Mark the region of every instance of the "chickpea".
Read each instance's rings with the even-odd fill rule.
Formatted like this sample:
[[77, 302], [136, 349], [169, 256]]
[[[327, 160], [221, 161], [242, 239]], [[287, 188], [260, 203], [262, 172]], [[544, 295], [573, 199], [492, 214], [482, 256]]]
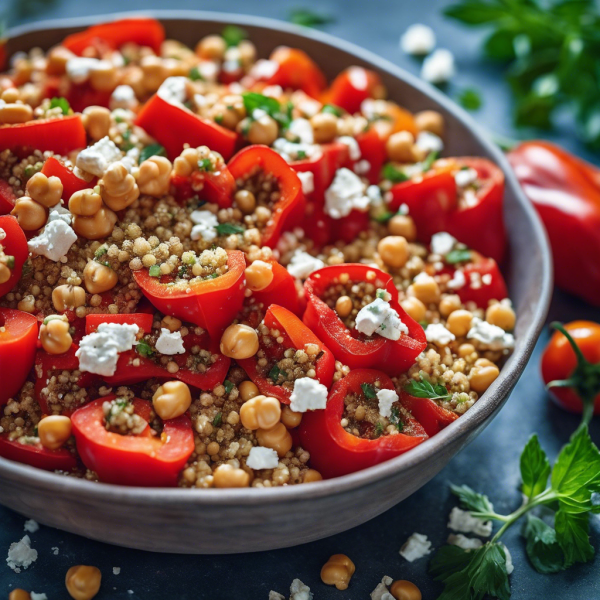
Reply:
[[244, 67], [248, 67], [256, 61], [257, 51], [255, 45], [251, 41], [247, 40], [243, 40], [238, 44], [238, 48], [241, 62]]
[[28, 195], [37, 202], [48, 208], [52, 207], [60, 203], [63, 191], [63, 185], [60, 179], [55, 176], [47, 177], [44, 173], [38, 172], [27, 181], [26, 188]]
[[235, 202], [239, 209], [245, 214], [249, 214], [253, 213], [256, 207], [256, 199], [253, 193], [247, 190], [238, 190], [234, 196]]
[[338, 119], [334, 114], [321, 112], [313, 116], [310, 120], [313, 130], [314, 139], [315, 143], [329, 143], [337, 136]]
[[462, 305], [459, 295], [452, 294], [454, 295], [447, 295], [440, 300], [439, 308], [440, 314], [444, 317], [448, 317], [452, 312], [460, 309]]
[[106, 171], [99, 183], [101, 197], [104, 202], [111, 210], [116, 211], [123, 210], [135, 202], [138, 198], [140, 194], [140, 190], [133, 175], [130, 174], [125, 166], [122, 162], [118, 161], [111, 164]]
[[342, 318], [349, 316], [353, 308], [353, 303], [350, 297], [344, 295], [339, 297], [336, 302], [335, 306], [335, 310], [338, 315]]
[[[139, 83], [140, 85], [136, 86], [137, 73], [127, 83], [135, 89], [138, 96], [157, 91], [160, 86], [165, 80], [167, 75], [161, 58], [153, 55], [146, 55], [140, 61], [140, 67], [143, 75]], [[139, 90], [135, 87], [142, 87], [145, 94], [139, 94]]]
[[8, 597], [8, 600], [31, 600], [31, 598], [30, 594], [26, 591], [22, 589], [18, 588], [11, 591]]
[[136, 177], [140, 192], [158, 198], [164, 196], [169, 192], [171, 172], [173, 167], [171, 162], [165, 157], [157, 156], [153, 156], [142, 162]]
[[481, 394], [486, 391], [499, 375], [499, 367], [487, 359], [478, 359], [469, 374], [469, 378], [471, 389], [479, 394]]
[[253, 328], [246, 325], [238, 324], [232, 324], [223, 333], [220, 343], [220, 349], [223, 354], [228, 357], [238, 359], [243, 359], [252, 357], [258, 352], [259, 346], [258, 336], [256, 332]]
[[55, 46], [49, 50], [47, 54], [46, 73], [51, 76], [60, 76], [66, 74], [66, 66], [68, 61], [75, 56], [70, 50], [62, 46]]
[[409, 257], [409, 252], [407, 240], [401, 236], [387, 236], [380, 240], [377, 247], [378, 252], [383, 262], [388, 266], [394, 268], [400, 268], [405, 265]]
[[257, 429], [255, 435], [260, 445], [274, 450], [278, 453], [279, 457], [283, 457], [291, 448], [293, 443], [291, 435], [283, 423], [279, 422], [273, 427], [269, 429]]
[[189, 387], [182, 381], [176, 380], [163, 383], [155, 392], [152, 400], [154, 409], [160, 418], [164, 420], [172, 419], [182, 415], [189, 409], [192, 401], [191, 393]]
[[413, 243], [416, 239], [416, 226], [412, 217], [405, 215], [394, 215], [388, 223], [388, 229], [391, 235], [404, 237], [408, 241]]
[[240, 468], [237, 468], [229, 464], [222, 464], [215, 469], [213, 473], [213, 485], [217, 488], [225, 488], [248, 487], [250, 484], [250, 474]]
[[49, 354], [63, 354], [69, 350], [73, 342], [72, 338], [69, 332], [70, 325], [66, 317], [57, 315], [49, 315], [44, 321], [40, 329], [40, 339], [43, 349]]
[[92, 216], [81, 216], [75, 215], [73, 219], [73, 228], [77, 234], [89, 240], [93, 240], [102, 239], [108, 237], [112, 232], [118, 216], [111, 210], [103, 206]]
[[17, 303], [17, 308], [22, 311], [32, 314], [35, 312], [35, 299], [33, 295], [26, 295]]
[[292, 429], [300, 425], [302, 418], [302, 413], [292, 411], [289, 406], [285, 405], [282, 410], [281, 417], [281, 421], [288, 429]]
[[247, 138], [251, 144], [263, 144], [269, 146], [277, 139], [278, 133], [278, 126], [276, 121], [268, 115], [263, 115], [258, 119], [251, 122], [248, 129]]
[[68, 204], [68, 208], [72, 214], [80, 216], [93, 216], [102, 208], [102, 197], [91, 189], [84, 189], [77, 191], [71, 195]]
[[390, 594], [397, 600], [421, 600], [422, 596], [418, 587], [410, 581], [404, 580], [395, 580], [390, 587]]
[[327, 585], [333, 585], [339, 590], [343, 590], [347, 589], [351, 578], [355, 571], [355, 566], [349, 557], [343, 554], [337, 554], [330, 557], [321, 570], [321, 580]]
[[111, 119], [111, 113], [107, 108], [99, 106], [87, 106], [82, 113], [82, 121], [87, 133], [93, 141], [97, 141], [103, 138], [109, 134]]
[[115, 66], [107, 61], [100, 61], [93, 70], [91, 70], [89, 77], [90, 84], [93, 89], [103, 92], [112, 92], [119, 83], [119, 75]]
[[459, 357], [464, 358], [468, 356], [470, 356], [475, 352], [475, 348], [472, 344], [468, 343], [465, 343], [460, 345], [458, 349], [458, 353]]
[[53, 289], [52, 296], [52, 301], [55, 309], [60, 312], [63, 312], [67, 310], [73, 310], [85, 304], [85, 291], [82, 287], [73, 285], [63, 284]]
[[90, 600], [97, 595], [101, 584], [101, 573], [99, 569], [92, 566], [78, 565], [70, 568], [67, 572], [65, 580], [67, 591], [74, 600]]
[[473, 317], [472, 313], [466, 310], [461, 309], [453, 311], [448, 317], [446, 325], [447, 329], [457, 337], [465, 337], [470, 330]]
[[245, 271], [247, 287], [253, 291], [261, 291], [268, 287], [272, 282], [274, 277], [272, 264], [260, 260], [256, 260], [247, 267]]
[[428, 131], [440, 137], [443, 137], [444, 131], [444, 118], [438, 111], [426, 110], [415, 114], [414, 116], [416, 125], [419, 131]]
[[246, 110], [241, 96], [237, 95], [226, 95], [209, 110], [209, 117], [216, 121], [225, 128], [235, 130], [240, 121], [246, 117]]
[[486, 321], [491, 324], [500, 327], [506, 331], [512, 331], [514, 328], [516, 320], [516, 316], [514, 310], [509, 306], [500, 303], [496, 303], [488, 307], [486, 311]]
[[259, 395], [259, 390], [257, 386], [251, 381], [246, 380], [240, 383], [238, 387], [239, 389], [241, 399], [245, 402]]
[[401, 306], [411, 318], [418, 322], [424, 321], [426, 314], [426, 307], [421, 300], [415, 297], [408, 297], [401, 302]]
[[48, 217], [48, 208], [28, 197], [24, 196], [16, 200], [14, 207], [10, 214], [16, 217], [23, 230], [28, 231], [34, 231], [39, 229], [45, 225]]
[[412, 162], [414, 161], [414, 154], [413, 149], [415, 141], [414, 136], [408, 131], [400, 131], [391, 135], [386, 142], [386, 150], [388, 157], [391, 161], [403, 163]]
[[322, 475], [317, 471], [313, 469], [308, 469], [304, 474], [303, 479], [303, 483], [309, 483], [313, 482], [322, 481], [323, 479]]
[[16, 103], [20, 98], [20, 91], [16, 88], [12, 87], [7, 89], [6, 89], [0, 94], [0, 98], [7, 103]]
[[173, 170], [176, 175], [184, 177], [190, 176], [194, 170], [198, 168], [199, 153], [197, 148], [185, 148], [175, 160], [173, 164]]
[[422, 273], [416, 277], [413, 283], [408, 289], [409, 295], [414, 296], [426, 305], [432, 303], [436, 303], [439, 301], [440, 293], [439, 286], [433, 277], [425, 273]]
[[18, 124], [27, 122], [32, 120], [33, 116], [33, 110], [30, 105], [21, 103], [7, 103], [0, 106], [0, 124]]
[[9, 280], [12, 274], [12, 272], [10, 268], [4, 264], [0, 262], [0, 284], [5, 283]]
[[63, 415], [51, 415], [41, 419], [38, 424], [38, 436], [43, 447], [51, 450], [55, 450], [61, 447], [67, 442], [71, 435], [72, 427], [70, 418]]
[[257, 395], [244, 403], [241, 407], [240, 412], [240, 416], [242, 424], [245, 428], [252, 430], [263, 429], [270, 429], [279, 423], [281, 415], [281, 406], [279, 401], [275, 398], [262, 395]]
[[220, 35], [210, 35], [203, 38], [196, 46], [195, 51], [197, 55], [204, 59], [218, 61], [223, 59], [227, 46], [225, 41]]
[[182, 325], [182, 321], [175, 317], [169, 315], [165, 315], [161, 321], [161, 328], [166, 328], [172, 333], [181, 329]]
[[114, 288], [118, 281], [118, 277], [114, 270], [109, 267], [94, 261], [89, 261], [83, 271], [83, 279], [87, 291], [92, 294], [100, 294]]

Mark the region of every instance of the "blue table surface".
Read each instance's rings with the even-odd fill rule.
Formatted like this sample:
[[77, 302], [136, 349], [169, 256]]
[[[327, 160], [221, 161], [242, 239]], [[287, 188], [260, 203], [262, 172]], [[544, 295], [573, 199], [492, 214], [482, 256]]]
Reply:
[[[103, 572], [103, 584], [97, 600], [180, 599], [223, 599], [266, 600], [271, 589], [287, 594], [292, 579], [299, 578], [310, 586], [317, 600], [365, 600], [384, 575], [413, 581], [421, 588], [425, 600], [434, 600], [442, 589], [427, 574], [427, 558], [409, 564], [397, 554], [401, 545], [414, 530], [426, 534], [437, 549], [445, 543], [447, 516], [456, 501], [449, 491], [449, 483], [464, 483], [490, 496], [498, 512], [510, 512], [520, 504], [518, 460], [520, 451], [531, 434], [536, 431], [552, 461], [577, 425], [578, 419], [550, 404], [539, 374], [539, 358], [550, 333], [544, 330], [529, 365], [504, 409], [478, 438], [451, 461], [441, 473], [411, 497], [379, 517], [359, 527], [333, 537], [296, 548], [244, 555], [206, 556], [155, 554], [115, 547], [45, 527], [30, 536], [39, 557], [33, 565], [18, 575], [0, 563], [0, 600], [16, 587], [46, 593], [50, 600], [67, 599], [63, 576], [72, 564], [94, 564]], [[447, 47], [455, 54], [458, 72], [449, 90], [451, 96], [463, 87], [475, 85], [483, 93], [484, 105], [477, 115], [478, 122], [501, 134], [515, 137], [510, 118], [510, 96], [498, 67], [481, 61], [478, 49], [483, 33], [464, 29], [444, 19], [439, 12], [449, 2], [376, 0], [369, 3], [356, 0], [320, 0], [302, 5], [334, 16], [336, 20], [325, 29], [333, 34], [359, 44], [415, 73], [420, 65], [398, 49], [399, 36], [411, 23], [422, 22], [431, 25], [438, 35], [438, 47]], [[568, 600], [590, 600], [600, 597], [599, 559], [555, 575], [540, 575], [528, 564], [518, 525], [503, 538], [511, 552], [515, 566], [511, 579], [513, 600], [555, 599]], [[191, 1], [171, 0], [168, 7], [225, 11], [285, 19], [290, 9], [299, 5], [298, 1], [280, 0], [277, 4], [251, 0]], [[347, 553], [358, 567], [348, 590], [343, 593], [321, 583], [319, 575], [322, 564], [334, 553]], [[600, 312], [565, 294], [556, 291], [548, 320], [600, 319]], [[99, 4], [65, 0], [52, 4], [22, 22], [48, 18], [98, 14]], [[0, 555], [5, 556], [10, 544], [23, 536], [24, 517], [0, 507]], [[592, 161], [598, 160], [573, 139], [570, 123], [563, 123], [551, 138]], [[104, 0], [100, 8], [104, 13], [166, 6], [154, 2]], [[600, 518], [592, 519], [591, 540], [596, 549], [600, 547]], [[593, 439], [600, 444], [600, 424], [597, 419], [592, 428]], [[121, 567], [120, 575], [114, 575], [112, 567]]]

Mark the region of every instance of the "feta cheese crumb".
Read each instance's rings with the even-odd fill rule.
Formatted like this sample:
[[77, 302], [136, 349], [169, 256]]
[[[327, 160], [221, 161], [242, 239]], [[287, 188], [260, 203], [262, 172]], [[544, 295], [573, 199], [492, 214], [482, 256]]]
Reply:
[[364, 175], [368, 173], [371, 168], [371, 164], [368, 160], [363, 159], [361, 160], [360, 160], [355, 164], [353, 169], [356, 174], [360, 175]]
[[59, 548], [57, 547], [52, 547], [51, 549], [54, 555], [58, 555], [59, 553]]
[[68, 60], [66, 64], [66, 74], [71, 81], [78, 84], [83, 83], [88, 79], [91, 72], [102, 66], [102, 62], [106, 62], [94, 58], [82, 57], [73, 57]]
[[293, 390], [290, 399], [290, 409], [295, 412], [299, 412], [303, 413], [309, 410], [323, 409], [326, 407], [328, 392], [327, 387], [316, 380], [309, 377], [305, 377], [295, 380]]
[[8, 565], [14, 572], [19, 573], [21, 572], [21, 568], [26, 569], [34, 562], [37, 560], [38, 554], [37, 550], [31, 548], [29, 535], [25, 535], [20, 541], [11, 544], [8, 551], [8, 555], [6, 561]]
[[298, 279], [306, 279], [309, 275], [325, 266], [325, 263], [320, 259], [311, 255], [304, 251], [297, 249], [292, 256], [290, 262], [287, 267], [288, 272], [294, 277]]
[[418, 134], [415, 144], [418, 148], [428, 153], [433, 152], [441, 152], [444, 147], [443, 140], [438, 136], [430, 132], [423, 131]]
[[39, 593], [31, 592], [30, 595], [31, 600], [48, 600], [48, 598], [46, 594], [44, 593]]
[[294, 579], [291, 585], [290, 590], [290, 600], [313, 600], [313, 595], [310, 590], [311, 589], [298, 579]]
[[455, 74], [454, 56], [448, 49], [438, 49], [424, 60], [421, 71], [421, 77], [428, 82], [436, 84], [443, 83], [449, 81]]
[[91, 146], [82, 150], [78, 155], [76, 161], [76, 166], [83, 171], [90, 173], [98, 177], [102, 177], [110, 164], [120, 159], [122, 154], [120, 150], [108, 136], [106, 136]]
[[74, 242], [77, 240], [77, 235], [71, 227], [62, 219], [57, 219], [47, 223], [42, 232], [37, 236], [28, 241], [28, 247], [29, 251], [35, 254], [44, 256], [50, 260], [56, 262], [66, 255]]
[[431, 542], [428, 540], [426, 535], [417, 533], [413, 533], [401, 548], [399, 552], [401, 556], [410, 562], [412, 562], [431, 553]]
[[458, 268], [454, 273], [452, 278], [447, 284], [447, 288], [454, 290], [462, 288], [466, 285], [466, 278], [463, 271]]
[[127, 85], [118, 85], [112, 93], [109, 103], [110, 109], [114, 110], [117, 108], [130, 109], [134, 107], [137, 103], [135, 92], [131, 86]]
[[161, 328], [161, 333], [156, 342], [156, 350], [162, 354], [167, 355], [184, 354], [185, 350], [182, 337], [180, 331], [170, 332], [169, 329]]
[[[273, 149], [275, 150], [289, 163], [299, 160], [320, 156], [322, 153], [321, 147], [316, 144], [311, 144], [300, 142], [295, 142], [288, 140], [285, 138], [277, 138], [273, 144]], [[256, 118], [256, 112], [255, 110], [252, 117]]]
[[436, 37], [433, 29], [426, 25], [417, 23], [410, 26], [400, 38], [400, 47], [404, 53], [415, 55], [424, 55], [428, 54], [434, 49], [436, 42]]
[[361, 159], [362, 154], [359, 146], [357, 141], [354, 137], [348, 136], [339, 136], [336, 141], [343, 144], [347, 146], [349, 150], [349, 158], [353, 161], [357, 161]]
[[307, 119], [301, 118], [296, 118], [291, 121], [287, 133], [296, 138], [300, 143], [309, 144], [313, 144], [314, 142], [313, 128], [311, 124]]
[[112, 570], [114, 575], [119, 575], [121, 571], [121, 568], [119, 567], [113, 567], [113, 569]]
[[402, 333], [408, 334], [408, 327], [401, 321], [397, 312], [391, 308], [389, 303], [380, 298], [376, 298], [373, 302], [363, 307], [356, 316], [355, 327], [357, 331], [366, 335], [370, 336], [376, 333], [388, 339], [394, 340], [398, 340]]
[[428, 324], [425, 330], [426, 340], [439, 346], [445, 346], [456, 339], [454, 334], [453, 334], [443, 325], [439, 323], [431, 323], [433, 324]]
[[279, 460], [277, 452], [274, 449], [258, 446], [250, 448], [251, 449], [246, 462], [247, 466], [255, 470], [268, 469], [273, 469], [277, 467]]
[[457, 546], [467, 551], [471, 550], [475, 550], [481, 547], [483, 543], [480, 539], [476, 538], [470, 538], [464, 535], [459, 533], [460, 534], [450, 534], [447, 539], [448, 544]]
[[188, 77], [177, 76], [175, 77], [169, 77], [162, 83], [157, 92], [158, 96], [170, 104], [177, 105], [183, 105], [187, 97], [187, 89]]
[[470, 511], [464, 511], [457, 507], [454, 507], [450, 513], [449, 520], [447, 527], [455, 531], [465, 533], [473, 533], [476, 535], [483, 537], [490, 537], [492, 530], [492, 521], [481, 521], [483, 520], [471, 516]]
[[457, 172], [454, 177], [457, 186], [461, 188], [467, 187], [473, 184], [477, 180], [478, 176], [477, 171], [472, 168], [465, 168], [467, 169], [462, 169]]
[[296, 172], [301, 182], [302, 186], [302, 190], [305, 195], [312, 193], [314, 190], [314, 176], [312, 172], [308, 171], [304, 172]]
[[370, 596], [371, 600], [394, 600], [394, 598], [389, 591], [389, 587], [394, 583], [392, 578], [388, 576], [384, 576], [381, 581], [377, 586], [371, 593]]
[[40, 527], [38, 523], [34, 520], [30, 519], [24, 522], [24, 530], [30, 533], [34, 533], [38, 531]]
[[377, 392], [379, 414], [383, 417], [388, 418], [391, 416], [391, 410], [393, 403], [398, 401], [399, 398], [397, 393], [393, 390], [386, 389], [382, 389]]
[[361, 211], [366, 211], [369, 206], [370, 200], [366, 193], [367, 187], [357, 175], [347, 168], [342, 168], [337, 170], [335, 177], [331, 185], [325, 192], [325, 205], [324, 210], [329, 216], [335, 219], [339, 219], [348, 215], [354, 209]]
[[505, 552], [505, 561], [507, 573], [509, 576], [514, 570], [514, 566], [512, 561], [512, 557], [509, 551], [509, 550], [505, 544], [501, 543], [502, 546]]
[[72, 220], [72, 216], [71, 212], [63, 207], [59, 203], [49, 209], [48, 223], [53, 221], [60, 220], [64, 221], [68, 225], [70, 225]]
[[381, 193], [381, 189], [376, 185], [371, 185], [367, 187], [366, 193], [370, 200], [372, 206], [376, 206], [375, 207], [383, 205], [383, 198]]
[[5, 230], [2, 228], [0, 228], [0, 241], [4, 240], [7, 236]]
[[268, 600], [286, 600], [284, 596], [281, 594], [272, 590], [269, 593], [269, 595]]
[[457, 242], [456, 238], [446, 232], [438, 232], [432, 236], [431, 243], [431, 251], [435, 254], [442, 256], [444, 256], [450, 252], [451, 252]]
[[219, 224], [218, 220], [215, 214], [207, 210], [195, 210], [190, 214], [190, 218], [195, 225], [192, 228], [190, 236], [192, 240], [198, 240], [201, 238], [206, 241], [213, 241], [217, 236], [216, 228]]
[[488, 349], [494, 350], [509, 349], [514, 348], [514, 337], [511, 333], [506, 333], [502, 328], [484, 321], [475, 316], [472, 321], [471, 328], [467, 334], [467, 339], [473, 339], [478, 341], [480, 345]]
[[259, 59], [251, 68], [249, 75], [253, 78], [258, 80], [269, 79], [277, 72], [279, 68], [279, 64], [275, 61], [264, 59]]

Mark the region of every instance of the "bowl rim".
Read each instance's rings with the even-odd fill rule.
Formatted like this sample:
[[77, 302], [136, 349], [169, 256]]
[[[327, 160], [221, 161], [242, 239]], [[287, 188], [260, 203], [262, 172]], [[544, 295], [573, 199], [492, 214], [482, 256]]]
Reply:
[[364, 470], [341, 477], [308, 484], [270, 488], [197, 489], [135, 487], [93, 482], [45, 471], [0, 457], [0, 480], [4, 477], [23, 484], [33, 483], [67, 494], [75, 494], [80, 498], [130, 501], [142, 505], [154, 504], [158, 501], [181, 505], [263, 505], [267, 503], [280, 504], [341, 494], [356, 488], [374, 484], [401, 471], [413, 468], [438, 454], [450, 445], [455, 436], [467, 436], [486, 422], [491, 415], [499, 410], [525, 368], [544, 323], [551, 299], [552, 285], [552, 259], [546, 233], [536, 212], [523, 193], [505, 156], [470, 115], [439, 90], [404, 69], [368, 50], [330, 34], [266, 17], [212, 11], [156, 9], [158, 10], [128, 11], [89, 16], [46, 20], [10, 28], [5, 35], [6, 39], [41, 30], [82, 27], [118, 19], [144, 16], [166, 21], [173, 20], [207, 21], [217, 23], [266, 28], [307, 38], [342, 50], [408, 84], [436, 102], [468, 129], [470, 133], [500, 167], [532, 227], [535, 239], [541, 251], [542, 277], [537, 302], [530, 320], [520, 337], [524, 340], [520, 347], [512, 354], [497, 379], [482, 398], [469, 411], [433, 437], [404, 454]]

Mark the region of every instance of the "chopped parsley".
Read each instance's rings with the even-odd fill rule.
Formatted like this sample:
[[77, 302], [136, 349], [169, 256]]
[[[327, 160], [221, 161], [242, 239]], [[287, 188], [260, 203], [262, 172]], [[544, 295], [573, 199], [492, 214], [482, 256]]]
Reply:
[[108, 248], [104, 245], [99, 248], [96, 251], [94, 255], [94, 259], [98, 260], [108, 252]]
[[428, 398], [434, 400], [446, 400], [450, 399], [452, 395], [450, 394], [445, 386], [441, 384], [432, 384], [427, 380], [423, 378], [422, 372], [420, 375], [421, 381], [412, 380], [407, 384], [405, 385], [404, 390], [411, 395], [418, 398]]
[[375, 390], [375, 389], [372, 385], [367, 383], [364, 383], [360, 385], [364, 396], [368, 399], [375, 399], [377, 396]]
[[375, 429], [375, 433], [377, 437], [379, 437], [383, 434], [384, 430], [383, 424], [381, 422], [377, 422]]
[[53, 97], [50, 101], [49, 109], [60, 108], [63, 115], [67, 115], [70, 113], [71, 109], [70, 105], [67, 99], [63, 97]]
[[149, 274], [151, 277], [155, 277], [159, 278], [161, 275], [161, 270], [159, 265], [152, 265], [149, 269]]
[[262, 110], [275, 120], [283, 129], [288, 128], [291, 120], [291, 112], [289, 102], [284, 111], [278, 100], [255, 92], [243, 92], [242, 96], [245, 108], [247, 113], [251, 118], [255, 110]]
[[468, 249], [454, 249], [447, 254], [444, 258], [448, 264], [456, 264], [462, 262], [467, 262], [471, 260], [471, 251]]
[[182, 265], [178, 270], [177, 274], [177, 278], [181, 279], [186, 277], [185, 276], [187, 275], [188, 271], [188, 266], [186, 265]]
[[226, 43], [228, 47], [238, 46], [241, 41], [248, 38], [248, 34], [245, 30], [238, 26], [234, 25], [227, 25], [223, 30], [221, 34]]
[[393, 183], [400, 183], [406, 181], [410, 179], [403, 170], [399, 169], [392, 163], [387, 163], [382, 170], [381, 177], [390, 181]]
[[5, 256], [6, 262], [6, 266], [10, 269], [14, 269], [15, 265], [15, 257], [11, 255], [7, 255]]
[[324, 113], [330, 113], [340, 118], [343, 114], [343, 110], [339, 107], [335, 105], [331, 104], [326, 104], [322, 107], [321, 112]]
[[214, 170], [213, 164], [210, 158], [203, 158], [198, 161], [198, 167], [200, 171], [210, 172]]
[[222, 412], [218, 412], [214, 418], [212, 422], [212, 425], [215, 427], [219, 427], [222, 423]]
[[228, 395], [231, 392], [234, 386], [233, 382], [230, 381], [226, 379], [224, 382], [225, 391]]
[[218, 124], [222, 124], [224, 118], [222, 114], [221, 114], [214, 116], [214, 121]]
[[140, 339], [135, 347], [137, 353], [144, 357], [148, 358], [152, 356], [155, 352], [151, 345], [144, 339]]
[[482, 98], [480, 92], [476, 88], [472, 87], [468, 87], [460, 91], [458, 95], [457, 94], [457, 99], [461, 106], [467, 110], [472, 111], [476, 111], [481, 108], [483, 103]]
[[372, 218], [377, 222], [382, 223], [387, 223], [396, 213], [394, 213], [387, 211], [383, 213]]
[[287, 373], [285, 370], [281, 370], [276, 364], [270, 369], [268, 376], [273, 382], [275, 384], [277, 383], [280, 376], [281, 375], [284, 379], [287, 378]]
[[402, 432], [404, 428], [404, 423], [400, 419], [400, 413], [398, 407], [391, 407], [391, 415], [389, 419], [390, 423], [395, 426], [398, 431]]
[[140, 164], [146, 160], [153, 156], [166, 156], [166, 152], [164, 147], [159, 144], [151, 144], [142, 149], [141, 153], [140, 151], [139, 162]]
[[422, 172], [424, 172], [429, 171], [432, 167], [433, 164], [437, 159], [440, 153], [436, 152], [430, 152], [425, 159], [421, 163]]
[[305, 150], [298, 150], [297, 153], [296, 157], [298, 160], [305, 159], [307, 156], [307, 154]]
[[289, 21], [297, 25], [312, 28], [325, 25], [334, 22], [334, 18], [330, 15], [315, 12], [311, 10], [303, 8], [296, 8], [289, 11]]
[[188, 76], [192, 81], [204, 80], [204, 78], [200, 72], [197, 66], [195, 66], [190, 69]]
[[225, 235], [240, 234], [244, 233], [245, 229], [243, 227], [230, 223], [221, 223], [215, 227], [218, 235]]

